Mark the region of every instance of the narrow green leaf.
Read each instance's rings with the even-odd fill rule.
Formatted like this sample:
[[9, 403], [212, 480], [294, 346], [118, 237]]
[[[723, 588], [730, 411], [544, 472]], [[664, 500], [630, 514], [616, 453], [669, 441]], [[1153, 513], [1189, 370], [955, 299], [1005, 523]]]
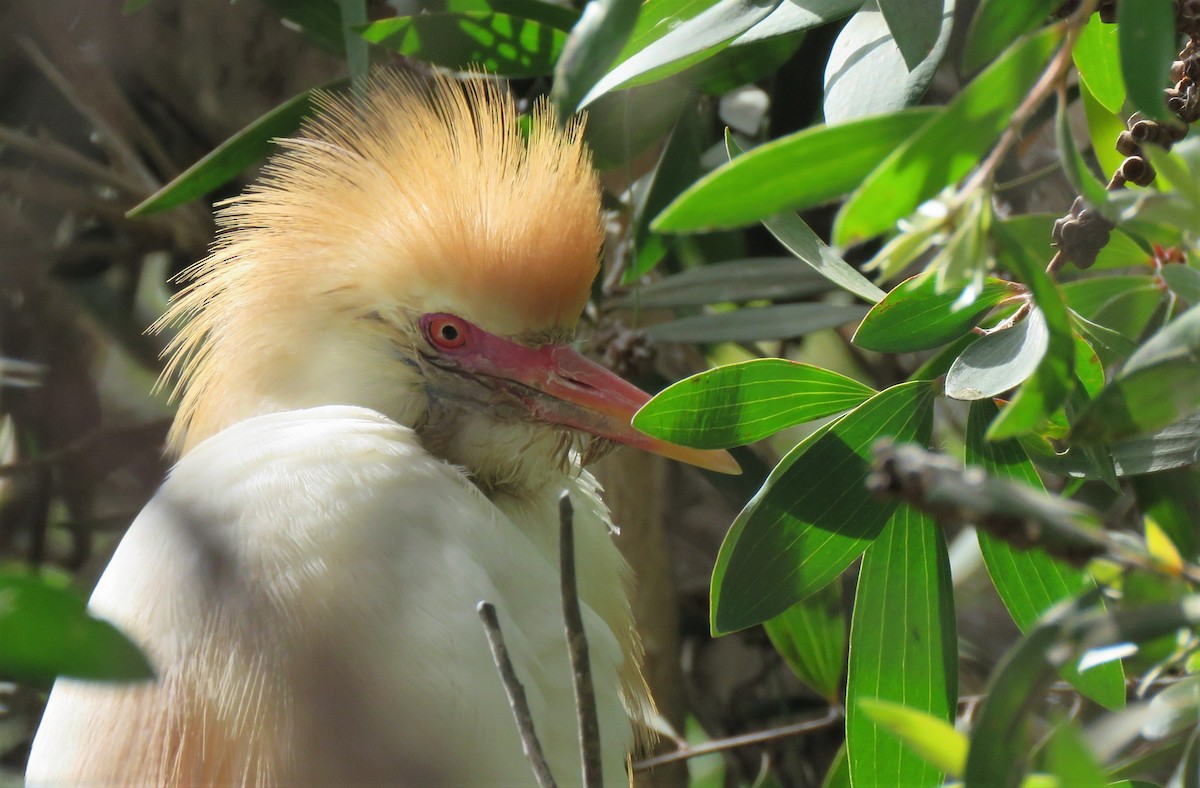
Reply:
[[[1083, 591], [1095, 589], [1095, 584], [1089, 575], [1049, 557], [1043, 550], [1021, 551], [982, 530], [978, 536], [986, 567], [1000, 597], [1019, 628], [1025, 632], [1035, 625], [1039, 617], [1055, 604]], [[1044, 485], [1025, 452], [1016, 441], [988, 441], [986, 434], [997, 413], [995, 405], [987, 401], [978, 401], [971, 404], [966, 431], [966, 463], [985, 469], [989, 475], [1019, 481], [1038, 491], [1044, 491]], [[1124, 702], [1123, 674], [1118, 662], [1097, 666], [1082, 674], [1069, 665], [1063, 668], [1062, 676], [1084, 694], [1108, 708], [1119, 708]]]
[[231, 180], [248, 167], [263, 158], [275, 148], [274, 139], [294, 134], [311, 110], [313, 97], [319, 91], [335, 91], [347, 85], [347, 80], [338, 80], [314, 90], [305, 91], [267, 113], [224, 142], [155, 193], [130, 210], [127, 215], [131, 217], [145, 216], [167, 210], [203, 196]]
[[889, 732], [945, 775], [955, 778], [961, 778], [965, 767], [968, 749], [968, 740], [966, 735], [944, 719], [899, 704], [877, 700], [861, 699], [857, 704], [876, 724]]
[[579, 21], [581, 13], [573, 8], [539, 0], [444, 0], [441, 11], [456, 13], [497, 13], [519, 18], [532, 20], [568, 33]]
[[[1126, 128], [1126, 123], [1122, 116], [1107, 109], [1089, 90], [1088, 84], [1080, 84], [1080, 97], [1087, 123], [1087, 130], [1092, 152], [1099, 164], [1101, 172], [1107, 175], [1116, 172], [1125, 157], [1115, 149], [1113, 142]], [[1123, 98], [1124, 94], [1124, 83], [1118, 78]], [[1106, 25], [1115, 33], [1115, 28], [1111, 25]]]
[[1049, 344], [1049, 335], [1044, 316], [1036, 307], [1022, 320], [1010, 328], [987, 335], [971, 345], [952, 364], [946, 378], [946, 396], [960, 400], [979, 400], [997, 396], [1019, 385], [1035, 372], [1045, 355]]
[[953, 720], [957, 704], [957, 642], [952, 589], [944, 532], [930, 517], [901, 504], [864, 554], [852, 621], [847, 686], [847, 750], [852, 781], [856, 785], [938, 785], [943, 773], [888, 733], [860, 705], [864, 700], [886, 701], [923, 712], [941, 721]]
[[832, 581], [872, 542], [896, 508], [895, 502], [879, 501], [866, 494], [864, 487], [869, 470], [871, 446], [881, 437], [891, 437], [901, 442], [926, 442], [931, 429], [934, 388], [926, 381], [898, 385], [879, 393], [830, 426], [815, 433], [786, 456], [735, 521], [720, 550], [712, 578], [712, 627], [714, 634], [723, 634], [754, 625], [778, 614]]
[[857, 346], [882, 352], [907, 352], [932, 348], [953, 341], [974, 327], [991, 309], [1016, 292], [1014, 283], [992, 278], [987, 279], [981, 292], [965, 304], [961, 293], [952, 291], [938, 292], [935, 277], [918, 275], [899, 284], [881, 301], [874, 306], [860, 325], [852, 340]]
[[1102, 442], [1162, 428], [1200, 409], [1200, 306], [1193, 306], [1157, 333], [1132, 355], [1120, 373], [1087, 408], [1074, 426], [1071, 437], [1081, 442]]
[[[1025, 214], [1006, 218], [997, 222], [1008, 232], [1008, 236], [1018, 241], [1034, 259], [1049, 261], [1054, 252], [1051, 235], [1053, 225], [1058, 216], [1049, 214]], [[1150, 254], [1119, 228], [1114, 228], [1110, 236], [1109, 243], [1101, 250], [1090, 272], [1135, 266], [1145, 266]], [[1068, 288], [1075, 283], [1068, 283], [1064, 288]]]
[[1040, 26], [1061, 3], [1056, 0], [983, 0], [975, 14], [968, 32], [963, 58], [964, 71], [973, 72], [991, 62], [1018, 38]]
[[861, 8], [862, 0], [805, 0], [801, 2], [783, 2], [770, 14], [736, 39], [730, 47], [735, 48], [774, 38], [792, 35], [842, 18]]
[[1045, 318], [1049, 337], [1047, 350], [1035, 373], [1021, 386], [1013, 400], [992, 424], [990, 438], [995, 439], [1010, 437], [1032, 431], [1052, 416], [1068, 399], [1073, 385], [1075, 342], [1069, 313], [1058, 285], [1046, 274], [1041, 260], [1031, 257], [1003, 226], [995, 228], [994, 233], [1003, 264], [1028, 286], [1038, 309]]
[[789, 300], [815, 295], [829, 291], [832, 284], [809, 266], [799, 264], [793, 256], [792, 257], [751, 258], [722, 263], [710, 264], [686, 270], [640, 287], [618, 302], [624, 306], [647, 308], [691, 306], [730, 302], [743, 302], [755, 300]]
[[946, 51], [954, 16], [955, 0], [885, 0], [901, 15], [906, 13], [901, 7], [919, 11], [922, 20], [919, 25], [936, 38], [919, 62], [910, 62], [890, 29], [890, 23], [877, 0], [867, 0], [838, 34], [825, 66], [823, 112], [827, 125], [839, 125], [858, 118], [896, 112], [917, 103], [924, 95]]
[[352, 83], [356, 90], [363, 90], [369, 69], [369, 48], [362, 38], [357, 34], [357, 30], [368, 23], [367, 0], [336, 0], [339, 8], [344, 51]]
[[775, 647], [802, 682], [833, 703], [838, 703], [842, 676], [846, 658], [846, 623], [841, 584], [832, 583], [765, 622], [763, 626]]
[[649, 326], [645, 330], [647, 336], [655, 341], [670, 342], [710, 343], [732, 341], [757, 341], [792, 338], [858, 321], [864, 316], [867, 310], [860, 306], [847, 306], [819, 303], [798, 303], [736, 310], [698, 315]]
[[1186, 560], [1194, 561], [1200, 553], [1200, 536], [1195, 525], [1195, 513], [1200, 511], [1200, 468], [1185, 467], [1152, 474], [1135, 476], [1131, 480], [1139, 509], [1145, 516], [1154, 520], [1167, 535]]
[[[1115, 442], [1110, 447], [1118, 477], [1151, 474], [1200, 463], [1200, 414], [1179, 421], [1162, 430], [1146, 435]], [[1020, 442], [1038, 465], [1053, 474], [1090, 479], [1098, 479], [1100, 474], [1077, 446], [1063, 454], [1044, 441], [1025, 436]]]
[[88, 615], [84, 601], [67, 590], [54, 587], [39, 579], [10, 573], [0, 574], [0, 674], [9, 679], [47, 684], [58, 676], [95, 680], [122, 681], [138, 681], [153, 678], [153, 670], [140, 649], [110, 623]]
[[[762, 222], [778, 241], [801, 260], [839, 286], [872, 303], [879, 301], [885, 294], [837, 255], [794, 213], [785, 212]], [[731, 160], [742, 154], [742, 150], [727, 129], [725, 141], [728, 155]]]
[[[645, 187], [637, 204], [634, 217], [634, 248], [639, 252], [622, 277], [623, 284], [632, 284], [655, 267], [663, 255], [646, 255], [641, 252], [652, 243], [650, 221], [697, 178], [700, 172], [700, 158], [703, 151], [702, 123], [695, 103], [684, 107], [665, 145], [650, 179], [649, 185]], [[665, 245], [656, 238], [661, 249], [665, 252]]]
[[555, 66], [551, 96], [561, 122], [565, 123], [578, 109], [583, 98], [610, 66], [626, 44], [638, 20], [641, 6], [640, 0], [588, 0], [579, 21], [572, 29]]
[[1100, 181], [1092, 171], [1075, 144], [1068, 117], [1069, 107], [1065, 93], [1059, 93], [1056, 111], [1055, 138], [1065, 175], [1076, 192], [1084, 197], [1088, 204], [1095, 206], [1103, 205], [1107, 200], [1106, 183]]
[[877, 0], [879, 8], [909, 71], [915, 70], [933, 50], [941, 31], [943, 11], [943, 0]]
[[1092, 276], [1064, 284], [1062, 288], [1064, 296], [1071, 308], [1083, 316], [1093, 320], [1108, 303], [1122, 294], [1138, 289], [1142, 289], [1155, 286], [1152, 277], [1148, 272], [1144, 274]]
[[717, 168], [688, 188], [655, 219], [652, 227], [659, 232], [691, 232], [740, 226], [764, 219], [785, 210], [803, 211], [847, 195], [889, 154], [937, 112], [929, 108], [916, 108], [889, 115], [877, 116], [834, 126], [817, 126], [763, 144]]
[[432, 13], [384, 19], [370, 24], [360, 33], [365, 40], [395, 52], [447, 68], [464, 70], [472, 66], [480, 67], [498, 75], [512, 77], [542, 76], [551, 73], [567, 37], [566, 32], [540, 22], [508, 15], [483, 11], [484, 12]]
[[857, 406], [875, 393], [871, 388], [829, 370], [782, 359], [758, 359], [724, 366], [694, 375], [670, 386], [658, 394], [634, 416], [633, 426], [645, 433], [684, 445], [708, 448], [726, 448], [747, 444], [766, 437], [784, 428], [845, 411]]
[[1117, 11], [1118, 42], [1121, 67], [1130, 100], [1139, 111], [1154, 119], [1163, 121], [1176, 120], [1167, 108], [1164, 91], [1169, 84], [1170, 68], [1178, 52], [1173, 3], [1169, 0], [1140, 0], [1134, 3], [1118, 4]]
[[851, 788], [848, 760], [847, 761], [845, 742], [839, 748], [821, 784], [821, 788]]
[[648, 26], [640, 19], [624, 51], [610, 71], [599, 79], [583, 99], [580, 106], [584, 107], [608, 92], [663, 79], [716, 54], [731, 42], [769, 14], [779, 5], [780, 0], [661, 0], [643, 7], [642, 16], [653, 23]]
[[[1103, 23], [1099, 16], [1094, 14], [1089, 19], [1079, 37], [1072, 53], [1074, 62], [1082, 80], [1090, 93], [1100, 105], [1113, 114], [1121, 113], [1126, 95], [1125, 85], [1121, 72], [1117, 26]], [[994, 1], [997, 6], [1002, 4]]]
[[1046, 30], [1014, 47], [960, 92], [939, 116], [924, 126], [875, 170], [844, 206], [835, 223], [834, 238], [839, 245], [849, 245], [886, 231], [899, 219], [911, 213], [917, 206], [966, 174], [990, 148], [1005, 127], [1013, 111], [1039, 76], [1045, 63], [1060, 43], [1061, 32], [1055, 28]]

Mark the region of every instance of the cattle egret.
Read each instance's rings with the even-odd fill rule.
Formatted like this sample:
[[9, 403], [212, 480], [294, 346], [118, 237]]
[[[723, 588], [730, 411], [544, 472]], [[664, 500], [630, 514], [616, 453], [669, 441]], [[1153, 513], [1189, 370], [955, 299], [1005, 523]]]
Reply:
[[625, 588], [627, 576], [596, 481], [580, 464], [612, 442], [626, 443], [716, 470], [737, 472], [728, 454], [682, 448], [636, 433], [628, 421], [648, 395], [567, 347], [596, 273], [602, 236], [598, 186], [576, 123], [561, 131], [544, 105], [523, 123], [511, 99], [483, 81], [422, 83], [384, 75], [355, 101], [326, 96], [300, 138], [286, 141], [250, 191], [221, 208], [219, 239], [163, 320], [181, 327], [169, 350], [168, 373], [179, 379], [180, 409], [169, 440], [181, 457], [163, 486], [126, 533], [89, 604], [141, 643], [159, 673], [154, 683], [116, 685], [60, 680], [52, 692], [29, 759], [28, 784], [257, 785], [272, 784], [531, 785], [532, 777], [475, 607], [481, 599], [495, 604], [550, 767], [561, 784], [578, 783], [580, 772], [573, 690], [559, 604], [557, 499], [568, 490], [576, 511], [579, 592], [592, 654], [606, 783], [623, 784], [636, 721], [651, 713]]

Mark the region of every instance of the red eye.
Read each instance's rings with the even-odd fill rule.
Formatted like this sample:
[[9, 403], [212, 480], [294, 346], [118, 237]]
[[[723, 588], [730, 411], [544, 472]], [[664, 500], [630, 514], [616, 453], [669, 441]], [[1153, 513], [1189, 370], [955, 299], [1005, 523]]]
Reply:
[[421, 321], [427, 338], [435, 347], [445, 350], [452, 350], [462, 347], [467, 341], [469, 328], [465, 321], [452, 315], [444, 314], [434, 314], [423, 317]]

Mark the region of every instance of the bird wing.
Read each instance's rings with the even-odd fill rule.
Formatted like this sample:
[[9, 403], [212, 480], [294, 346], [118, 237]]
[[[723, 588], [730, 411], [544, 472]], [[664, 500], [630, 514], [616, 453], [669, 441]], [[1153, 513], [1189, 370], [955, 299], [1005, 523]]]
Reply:
[[[113, 686], [60, 679], [55, 686], [33, 746], [27, 776], [28, 784], [254, 785], [355, 782], [399, 784], [530, 784], [530, 774], [474, 608], [480, 599], [494, 602], [560, 785], [578, 781], [571, 686], [558, 609], [557, 570], [543, 553], [457, 469], [425, 453], [411, 431], [367, 409], [332, 406], [256, 417], [229, 428], [189, 452], [125, 536], [91, 598], [91, 609], [131, 634], [146, 650], [159, 674], [155, 683]], [[632, 734], [618, 695], [623, 647], [601, 616], [584, 609], [599, 691], [607, 774], [614, 784], [624, 783], [622, 763]]]

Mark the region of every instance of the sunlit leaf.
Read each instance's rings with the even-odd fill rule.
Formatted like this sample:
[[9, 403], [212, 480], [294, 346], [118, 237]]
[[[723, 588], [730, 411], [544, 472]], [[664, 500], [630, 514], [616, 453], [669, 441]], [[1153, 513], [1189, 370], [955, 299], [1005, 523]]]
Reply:
[[936, 347], [954, 340], [974, 327], [990, 310], [1017, 291], [1017, 286], [1010, 282], [989, 277], [980, 293], [965, 303], [960, 303], [963, 293], [952, 291], [938, 292], [935, 277], [918, 275], [899, 284], [881, 301], [875, 305], [861, 323], [852, 341], [860, 347], [881, 352], [908, 352]]
[[0, 674], [9, 679], [47, 684], [58, 676], [95, 680], [138, 681], [153, 678], [153, 669], [139, 648], [111, 624], [88, 614], [84, 601], [69, 591], [54, 587], [39, 579], [10, 573], [0, 574]]
[[1165, 265], [1161, 270], [1160, 275], [1164, 281], [1176, 295], [1193, 305], [1200, 302], [1200, 271], [1185, 265]]
[[1067, 720], [1060, 724], [1050, 739], [1046, 748], [1046, 766], [1049, 772], [1058, 779], [1060, 786], [1075, 788], [1104, 788], [1108, 783], [1104, 773], [1080, 732], [1073, 721]]
[[395, 52], [447, 68], [464, 69], [474, 65], [499, 75], [513, 77], [542, 76], [550, 73], [566, 40], [567, 32], [541, 22], [489, 11], [443, 12], [385, 19], [370, 24], [360, 33], [366, 40]]
[[900, 704], [876, 700], [860, 699], [857, 704], [877, 725], [885, 729], [941, 772], [950, 777], [961, 778], [967, 758], [968, 742], [966, 734], [958, 730], [946, 720]]
[[783, 0], [775, 10], [736, 39], [731, 46], [738, 47], [773, 38], [789, 35], [828, 23], [849, 15], [862, 6], [862, 0]]
[[658, 0], [643, 5], [642, 12], [627, 44], [610, 71], [597, 81], [581, 102], [581, 107], [585, 107], [605, 93], [657, 80], [671, 75], [714, 55], [773, 11], [781, 0]]
[[[250, 166], [263, 158], [275, 148], [274, 139], [295, 133], [304, 118], [311, 112], [314, 89], [298, 95], [264, 115], [231, 137], [141, 203], [127, 213], [132, 217], [143, 216], [167, 210], [203, 196], [231, 180]], [[337, 90], [347, 85], [346, 79], [324, 85], [321, 90]]]
[[1109, 112], [1116, 114], [1121, 112], [1126, 95], [1125, 86], [1121, 72], [1117, 27], [1103, 22], [1098, 15], [1092, 15], [1084, 27], [1072, 52], [1074, 62], [1082, 80], [1091, 94]]
[[801, 211], [836, 199], [852, 191], [885, 157], [935, 114], [933, 109], [921, 108], [849, 122], [838, 126], [816, 126], [753, 148], [703, 177], [685, 191], [657, 217], [652, 226], [660, 232], [685, 232], [739, 226], [764, 219], [784, 210]]
[[932, 426], [933, 387], [925, 381], [895, 386], [875, 396], [833, 424], [813, 434], [781, 461], [765, 484], [736, 519], [721, 548], [712, 577], [712, 629], [717, 635], [748, 627], [773, 617], [833, 580], [873, 541], [896, 508], [896, 503], [874, 499], [865, 492], [871, 447], [881, 437], [890, 436], [901, 442], [926, 442]]
[[875, 393], [869, 387], [831, 371], [782, 359], [758, 359], [715, 368], [679, 381], [658, 394], [635, 415], [632, 426], [646, 433], [680, 444], [708, 448], [727, 448], [754, 442], [787, 427], [842, 412], [857, 406]]
[[887, 231], [899, 219], [911, 213], [917, 206], [966, 174], [992, 146], [1009, 121], [1011, 114], [1040, 74], [1044, 64], [1059, 44], [1061, 34], [1055, 29], [1049, 29], [1013, 48], [986, 70], [952, 100], [945, 110], [887, 158], [867, 179], [844, 206], [835, 224], [834, 238], [838, 244], [848, 245]]
[[939, 38], [942, 29], [943, 7], [942, 0], [877, 0], [880, 11], [909, 71], [916, 69], [933, 50]]
[[555, 66], [551, 97], [561, 121], [568, 119], [577, 111], [583, 98], [608, 69], [626, 44], [639, 18], [641, 6], [640, 0], [589, 0], [584, 7], [579, 21], [572, 29]]
[[1058, 0], [983, 0], [976, 11], [969, 29], [963, 55], [963, 63], [965, 71], [972, 72], [995, 59], [1017, 38], [1044, 23], [1055, 9], [1062, 4]]
[[935, 39], [918, 62], [911, 62], [893, 37], [890, 25], [876, 0], [868, 0], [840, 31], [825, 66], [823, 114], [828, 125], [836, 125], [861, 117], [895, 112], [918, 102], [924, 94], [946, 50], [954, 14], [955, 0], [884, 0], [896, 12], [892, 18], [912, 19], [920, 29], [915, 48], [907, 54], [915, 58], [917, 49], [925, 49], [932, 35]]
[[946, 377], [946, 395], [952, 398], [963, 400], [978, 400], [997, 396], [1021, 384], [1037, 369], [1049, 346], [1049, 335], [1045, 320], [1040, 310], [1033, 309], [1025, 318], [1010, 328], [984, 336], [965, 350], [952, 365]]
[[[785, 212], [763, 221], [764, 225], [778, 241], [805, 263], [839, 286], [872, 303], [879, 301], [885, 295], [882, 291], [837, 255], [794, 213]], [[727, 130], [725, 141], [728, 154], [731, 160], [743, 152]]]
[[1178, 50], [1174, 14], [1174, 6], [1171, 0], [1141, 0], [1117, 5], [1118, 44], [1121, 69], [1130, 100], [1137, 109], [1153, 119], [1176, 122], [1175, 116], [1167, 109], [1164, 91], [1169, 83], [1170, 68]]
[[944, 532], [930, 517], [901, 504], [865, 553], [861, 566], [852, 623], [847, 684], [847, 750], [852, 781], [859, 785], [938, 785], [941, 781], [941, 771], [882, 728], [860, 704], [866, 700], [885, 701], [918, 710], [944, 722], [954, 719], [957, 703], [957, 643], [953, 596]]

